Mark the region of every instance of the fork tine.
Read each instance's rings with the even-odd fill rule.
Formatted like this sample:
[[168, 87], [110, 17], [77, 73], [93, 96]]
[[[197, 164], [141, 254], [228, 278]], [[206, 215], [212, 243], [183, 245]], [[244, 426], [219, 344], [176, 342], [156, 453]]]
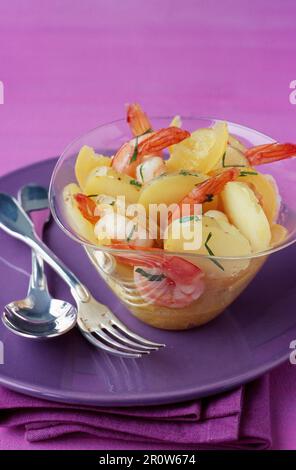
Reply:
[[122, 335], [124, 334], [119, 333], [119, 329], [112, 327], [109, 329], [106, 327], [104, 327], [104, 330], [108, 331], [109, 334], [113, 336], [117, 339], [122, 342], [128, 346], [139, 348], [139, 347], [144, 349], [145, 350], [151, 351], [158, 350], [158, 346], [147, 346], [131, 340], [126, 336]]
[[140, 358], [142, 354], [123, 352], [110, 347], [105, 344], [91, 334], [81, 330], [81, 332], [86, 339], [93, 345], [99, 349], [101, 349], [106, 352], [113, 355], [125, 358]]
[[108, 346], [121, 349], [124, 352], [128, 353], [145, 354], [149, 354], [149, 351], [145, 350], [141, 350], [133, 348], [126, 346], [119, 342], [109, 336], [102, 330], [96, 329], [98, 330], [96, 330], [92, 332], [97, 338], [97, 336], [102, 339], [106, 342]]
[[124, 333], [128, 336], [134, 340], [136, 340], [141, 343], [145, 345], [157, 348], [165, 347], [167, 345], [159, 343], [155, 343], [146, 339], [143, 337], [133, 332], [123, 324], [120, 320], [116, 318], [112, 318], [111, 323], [112, 321], [112, 325], [116, 327], [120, 331]]

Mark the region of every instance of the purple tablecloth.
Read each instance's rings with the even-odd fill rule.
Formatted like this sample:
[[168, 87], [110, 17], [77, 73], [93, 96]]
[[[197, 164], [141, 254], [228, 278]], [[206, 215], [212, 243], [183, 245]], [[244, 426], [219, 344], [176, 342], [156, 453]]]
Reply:
[[106, 444], [116, 445], [123, 449], [126, 445], [136, 448], [157, 443], [159, 447], [166, 446], [172, 449], [181, 448], [250, 449], [265, 449], [271, 446], [269, 375], [266, 375], [251, 383], [219, 395], [182, 403], [158, 406], [125, 408], [96, 408], [59, 404], [29, 397], [0, 388], [0, 426], [11, 428], [19, 427], [23, 430], [24, 438], [30, 443], [38, 443], [66, 436], [70, 434], [88, 434], [105, 440]]
[[[296, 5], [295, 0], [260, 0], [253, 2], [246, 0], [185, 0], [181, 2], [173, 0], [129, 0], [81, 1], [69, 0], [27, 1], [7, 0], [0, 3], [0, 79], [4, 86], [4, 104], [0, 106], [0, 174], [41, 159], [57, 155], [71, 139], [102, 122], [122, 116], [124, 103], [139, 100], [150, 114], [168, 114], [207, 115], [225, 118], [257, 128], [279, 140], [295, 140], [296, 107], [289, 102], [290, 82], [296, 79], [295, 63], [296, 35], [295, 23]], [[271, 414], [274, 448], [296, 448], [295, 405], [296, 367], [286, 364], [271, 373]], [[0, 429], [0, 448], [107, 448], [117, 444], [95, 437], [70, 436], [47, 443], [29, 444], [24, 438], [21, 429]], [[160, 446], [150, 443], [145, 448], [156, 448]]]

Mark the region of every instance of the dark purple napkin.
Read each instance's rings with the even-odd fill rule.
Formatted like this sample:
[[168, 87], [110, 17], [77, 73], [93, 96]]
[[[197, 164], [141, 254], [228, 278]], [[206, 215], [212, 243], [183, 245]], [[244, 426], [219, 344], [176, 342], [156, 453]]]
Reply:
[[183, 403], [152, 407], [114, 408], [97, 408], [62, 404], [29, 397], [0, 387], [0, 426], [19, 427], [24, 430], [25, 437], [28, 441], [33, 442], [55, 439], [68, 434], [80, 432], [107, 439], [109, 438], [138, 443], [145, 442], [181, 445], [199, 448], [208, 448], [263, 449], [271, 447], [270, 413], [269, 406], [269, 379], [267, 375], [251, 383], [231, 391], [204, 399]]

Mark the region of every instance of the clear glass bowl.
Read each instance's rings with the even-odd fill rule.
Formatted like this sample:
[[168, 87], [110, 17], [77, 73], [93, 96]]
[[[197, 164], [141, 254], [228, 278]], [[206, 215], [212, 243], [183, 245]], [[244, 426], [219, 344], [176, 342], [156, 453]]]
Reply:
[[[124, 119], [99, 126], [72, 142], [65, 150], [57, 163], [52, 176], [50, 188], [50, 204], [53, 217], [66, 234], [84, 247], [89, 259], [114, 292], [136, 317], [146, 323], [162, 329], [179, 330], [191, 328], [204, 324], [219, 315], [247, 286], [271, 254], [286, 247], [295, 241], [296, 225], [296, 199], [292, 189], [295, 182], [295, 160], [286, 160], [260, 166], [260, 172], [272, 175], [276, 180], [281, 197], [281, 204], [278, 220], [287, 230], [287, 236], [284, 241], [274, 244], [272, 248], [249, 256], [239, 257], [221, 257], [187, 253], [158, 252], [159, 260], [165, 264], [173, 257], [179, 257], [204, 271], [204, 290], [201, 296], [195, 300], [195, 294], [200, 288], [200, 278], [194, 281], [184, 297], [184, 291], [176, 302], [171, 301], [171, 289], [177, 288], [182, 276], [174, 283], [165, 283], [162, 278], [145, 279], [139, 284], [134, 267], [128, 265], [119, 257], [122, 253], [131, 260], [137, 259], [138, 266], [146, 266], [151, 254], [140, 250], [120, 250], [92, 244], [73, 229], [65, 213], [62, 194], [64, 186], [76, 181], [74, 168], [77, 155], [82, 145], [90, 145], [97, 152], [111, 157], [121, 144], [130, 139], [130, 131]], [[228, 121], [229, 132], [249, 147], [274, 142], [272, 138], [254, 130]], [[183, 128], [190, 131], [213, 125], [217, 120], [210, 118], [182, 118]], [[169, 126], [170, 117], [152, 118], [155, 129]], [[218, 268], [217, 263], [223, 266], [224, 270]]]

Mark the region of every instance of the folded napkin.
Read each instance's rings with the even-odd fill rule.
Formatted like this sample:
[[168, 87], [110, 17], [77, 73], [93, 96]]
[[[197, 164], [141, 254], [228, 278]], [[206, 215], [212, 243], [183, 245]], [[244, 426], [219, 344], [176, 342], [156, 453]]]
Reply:
[[269, 404], [269, 378], [267, 375], [249, 384], [222, 394], [203, 399], [177, 404], [150, 407], [116, 408], [104, 408], [62, 404], [29, 397], [0, 387], [0, 426], [15, 427], [24, 431], [25, 438], [32, 443], [54, 439], [74, 433], [83, 433], [90, 434], [99, 438], [122, 440], [121, 447], [125, 443], [148, 443], [172, 445], [197, 448], [265, 449], [271, 447], [271, 438]]

